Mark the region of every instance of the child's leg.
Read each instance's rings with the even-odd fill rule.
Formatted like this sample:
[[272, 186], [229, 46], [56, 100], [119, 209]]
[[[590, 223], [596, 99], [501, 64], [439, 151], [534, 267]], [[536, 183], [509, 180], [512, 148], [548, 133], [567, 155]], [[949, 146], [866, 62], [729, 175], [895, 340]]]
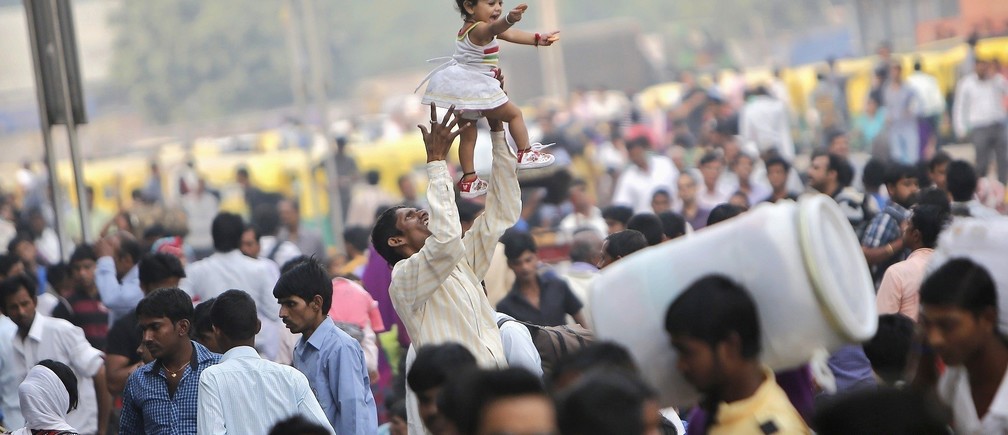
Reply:
[[[463, 130], [460, 134], [459, 155], [460, 165], [464, 173], [462, 181], [470, 181], [476, 179], [474, 164], [474, 152], [478, 133], [476, 127], [471, 127]], [[474, 121], [464, 120], [462, 122], [472, 122]]]
[[509, 101], [503, 105], [488, 111], [484, 111], [485, 116], [488, 118], [499, 120], [507, 123], [510, 134], [515, 141], [517, 150], [524, 150], [530, 148], [529, 135], [521, 111], [517, 105]]

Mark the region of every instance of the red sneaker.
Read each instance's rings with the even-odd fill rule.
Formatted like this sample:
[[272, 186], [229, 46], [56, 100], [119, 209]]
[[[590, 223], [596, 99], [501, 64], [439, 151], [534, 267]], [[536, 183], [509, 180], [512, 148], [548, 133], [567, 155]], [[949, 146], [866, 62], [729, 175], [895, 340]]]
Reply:
[[553, 145], [552, 143], [544, 145], [537, 143], [524, 150], [518, 150], [517, 154], [518, 162], [518, 169], [529, 169], [540, 168], [552, 165], [555, 161], [555, 157], [552, 155], [541, 151], [546, 148]]
[[486, 194], [488, 190], [488, 183], [477, 176], [476, 178], [468, 181], [465, 180], [465, 176], [457, 183], [460, 196], [466, 199], [472, 199]]

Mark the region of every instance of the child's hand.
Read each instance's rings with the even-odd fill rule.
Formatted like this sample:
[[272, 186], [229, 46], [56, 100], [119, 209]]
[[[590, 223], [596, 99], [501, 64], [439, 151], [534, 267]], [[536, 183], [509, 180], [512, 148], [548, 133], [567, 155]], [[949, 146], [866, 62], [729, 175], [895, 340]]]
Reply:
[[527, 4], [522, 3], [518, 5], [508, 13], [507, 21], [512, 24], [516, 23], [522, 19], [523, 14], [528, 8]]
[[555, 42], [559, 41], [560, 37], [559, 35], [560, 31], [553, 31], [551, 32], [543, 33], [539, 42], [539, 46], [550, 46]]

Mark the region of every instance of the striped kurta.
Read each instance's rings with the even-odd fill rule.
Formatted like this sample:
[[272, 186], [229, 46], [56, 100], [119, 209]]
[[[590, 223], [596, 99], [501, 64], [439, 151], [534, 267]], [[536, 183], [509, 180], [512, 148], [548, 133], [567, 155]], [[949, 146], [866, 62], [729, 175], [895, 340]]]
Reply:
[[503, 132], [493, 132], [493, 163], [485, 213], [479, 217], [463, 239], [455, 200], [454, 187], [445, 161], [427, 163], [429, 182], [427, 197], [431, 210], [428, 226], [432, 233], [421, 250], [394, 266], [389, 291], [394, 306], [406, 327], [414, 347], [456, 341], [474, 354], [480, 366], [490, 368], [507, 366], [498, 329], [494, 319], [495, 311], [488, 301], [480, 283], [489, 266], [498, 240], [503, 233], [517, 222], [521, 208], [520, 190], [516, 174], [516, 158], [507, 143]]

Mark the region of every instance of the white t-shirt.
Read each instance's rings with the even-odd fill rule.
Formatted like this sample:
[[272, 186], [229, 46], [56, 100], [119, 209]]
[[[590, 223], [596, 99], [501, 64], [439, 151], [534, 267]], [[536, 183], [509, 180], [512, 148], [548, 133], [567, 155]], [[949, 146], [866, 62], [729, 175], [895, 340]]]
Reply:
[[994, 397], [986, 414], [981, 419], [977, 414], [969, 382], [967, 369], [961, 367], [949, 367], [939, 381], [937, 391], [942, 400], [952, 409], [955, 433], [961, 435], [1001, 434], [1008, 433], [1008, 383], [1003, 375]]

